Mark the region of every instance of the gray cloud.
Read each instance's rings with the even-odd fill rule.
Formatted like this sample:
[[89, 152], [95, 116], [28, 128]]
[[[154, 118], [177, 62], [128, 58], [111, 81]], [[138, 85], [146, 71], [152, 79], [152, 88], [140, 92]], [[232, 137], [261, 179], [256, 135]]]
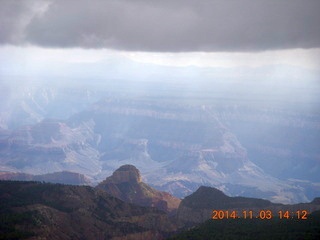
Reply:
[[14, 43], [13, 44], [21, 42], [23, 38], [23, 34], [25, 26], [25, 24], [30, 17], [33, 13], [33, 1], [14, 1], [4, 0], [0, 2], [0, 44], [10, 43]]
[[109, 48], [127, 50], [150, 51], [256, 51], [276, 49], [301, 48], [311, 48], [320, 47], [320, 0], [314, 0], [195, 0], [71, 0], [52, 0], [46, 11], [38, 6], [42, 1], [13, 1], [1, 0], [0, 5], [1, 22], [0, 27], [0, 44], [21, 44], [28, 43], [48, 47]]

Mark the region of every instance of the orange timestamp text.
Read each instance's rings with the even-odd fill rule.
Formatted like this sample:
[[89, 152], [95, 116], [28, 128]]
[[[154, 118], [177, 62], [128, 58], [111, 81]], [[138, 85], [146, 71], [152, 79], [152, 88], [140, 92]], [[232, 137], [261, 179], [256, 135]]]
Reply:
[[245, 210], [241, 211], [231, 210], [213, 210], [212, 213], [212, 219], [214, 220], [231, 219], [253, 219], [270, 220], [274, 218], [283, 219], [293, 219], [306, 220], [308, 216], [308, 211], [306, 210], [300, 210], [294, 211], [284, 210], [274, 211], [266, 209], [262, 210], [255, 211], [251, 210]]

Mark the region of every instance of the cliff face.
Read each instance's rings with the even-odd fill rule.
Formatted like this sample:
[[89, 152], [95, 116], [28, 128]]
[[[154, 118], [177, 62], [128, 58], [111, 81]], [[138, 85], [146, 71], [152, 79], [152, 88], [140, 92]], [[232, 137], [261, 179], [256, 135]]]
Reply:
[[139, 170], [135, 167], [131, 165], [123, 165], [114, 172], [111, 177], [107, 178], [109, 182], [111, 182], [115, 184], [128, 183], [130, 182], [135, 183], [141, 183], [141, 178]]
[[244, 217], [241, 215], [244, 210], [248, 211], [253, 210], [253, 216], [259, 216], [259, 212], [262, 210], [270, 210], [276, 218], [279, 211], [288, 211], [291, 213], [295, 213], [296, 211], [307, 210], [309, 214], [320, 209], [320, 203], [319, 198], [314, 199], [311, 203], [302, 203], [290, 205], [273, 203], [267, 200], [255, 198], [239, 197], [230, 197], [226, 195], [221, 191], [217, 189], [209, 187], [200, 187], [196, 192], [188, 196], [182, 200], [178, 209], [177, 216], [178, 222], [182, 225], [192, 225], [203, 222], [212, 218], [213, 210], [223, 210], [236, 211], [239, 213], [239, 217]]
[[64, 122], [46, 119], [34, 125], [25, 126], [12, 131], [8, 137], [0, 141], [0, 150], [1, 170], [16, 172], [22, 172], [35, 175], [65, 171], [76, 172], [90, 176], [100, 171], [99, 152], [95, 149], [96, 143], [99, 139], [99, 136], [93, 132], [94, 122], [87, 122], [73, 128]]
[[163, 239], [166, 234], [175, 230], [174, 226], [169, 220], [165, 213], [153, 208], [148, 208], [136, 206], [124, 202], [110, 195], [104, 191], [98, 190], [91, 187], [53, 184], [45, 184], [33, 182], [20, 182], [0, 181], [0, 217], [2, 220], [0, 226], [0, 234], [3, 239], [8, 239], [13, 236], [19, 239], [34, 237], [33, 239], [108, 239]]
[[151, 187], [141, 181], [141, 176], [139, 170], [135, 167], [131, 165], [123, 165], [118, 169], [109, 177], [101, 183], [95, 188], [101, 189], [118, 198], [124, 201], [142, 206], [146, 206], [155, 207], [166, 212], [173, 212], [177, 209], [179, 205], [181, 200], [165, 192], [158, 191]]

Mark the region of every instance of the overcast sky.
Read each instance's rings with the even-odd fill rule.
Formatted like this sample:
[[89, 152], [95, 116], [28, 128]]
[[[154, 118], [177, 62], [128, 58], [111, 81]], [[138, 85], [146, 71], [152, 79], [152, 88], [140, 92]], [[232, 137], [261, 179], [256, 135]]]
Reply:
[[196, 66], [233, 67], [239, 65], [252, 65], [285, 64], [316, 69], [319, 70], [320, 48], [320, 0], [160, 0], [0, 0], [0, 63], [4, 64], [7, 60], [10, 64], [23, 56], [30, 65], [39, 63], [39, 57], [43, 61], [57, 60], [66, 61], [87, 61], [91, 62], [103, 60], [107, 56], [121, 56], [134, 61], [177, 66]]

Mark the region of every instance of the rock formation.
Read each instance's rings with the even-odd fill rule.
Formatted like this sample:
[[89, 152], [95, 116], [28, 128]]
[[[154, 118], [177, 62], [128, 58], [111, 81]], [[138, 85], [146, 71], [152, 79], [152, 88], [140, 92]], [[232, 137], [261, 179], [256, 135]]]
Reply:
[[168, 213], [172, 213], [177, 209], [179, 205], [181, 200], [165, 192], [162, 192], [155, 189], [142, 182], [140, 173], [138, 169], [132, 165], [123, 165], [118, 169], [109, 177], [97, 186], [96, 188], [104, 190], [110, 194], [124, 201], [142, 206], [146, 206], [155, 207]]

